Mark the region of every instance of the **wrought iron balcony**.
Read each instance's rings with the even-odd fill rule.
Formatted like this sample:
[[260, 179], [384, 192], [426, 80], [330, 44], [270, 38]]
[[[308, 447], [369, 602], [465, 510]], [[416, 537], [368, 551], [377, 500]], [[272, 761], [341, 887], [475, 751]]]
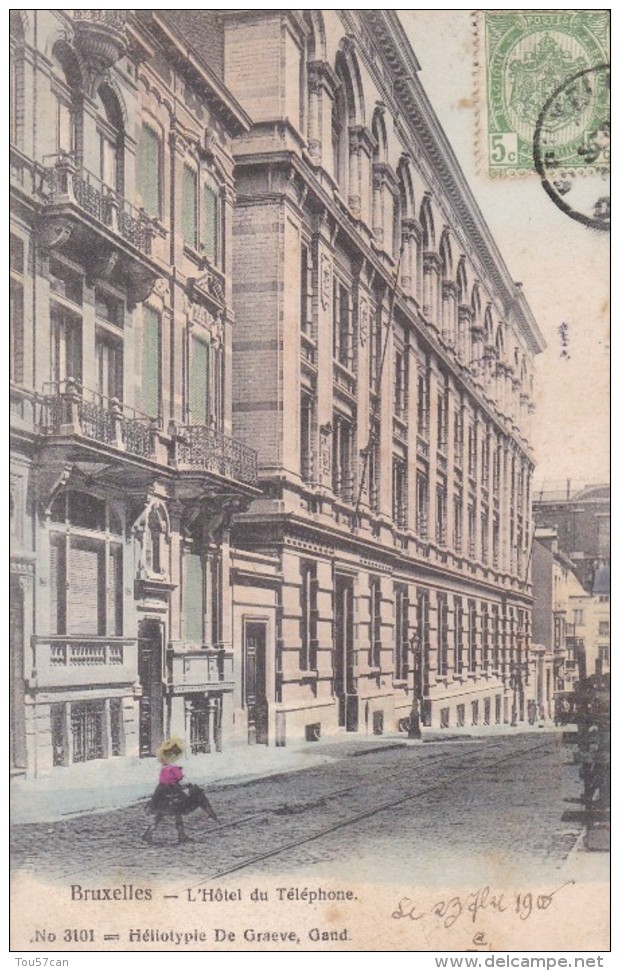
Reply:
[[157, 459], [157, 450], [159, 426], [156, 420], [124, 408], [117, 399], [110, 399], [98, 393], [84, 388], [72, 379], [67, 379], [50, 394], [39, 396], [39, 415], [38, 422], [40, 430], [48, 436], [62, 436], [77, 435], [105, 444], [139, 457]]
[[44, 169], [44, 186], [42, 190], [44, 203], [47, 207], [65, 204], [73, 205], [107, 229], [120, 236], [147, 256], [151, 254], [151, 241], [156, 232], [153, 221], [85, 168], [76, 164], [71, 157], [66, 155], [60, 157], [53, 168]]
[[252, 485], [256, 483], [258, 476], [258, 461], [257, 452], [250, 447], [210, 427], [199, 425], [182, 425], [172, 422], [169, 429], [172, 442], [172, 463], [178, 470], [206, 471]]
[[166, 434], [162, 429], [160, 421], [121, 404], [119, 400], [82, 387], [75, 379], [67, 379], [47, 394], [36, 396], [34, 408], [36, 429], [49, 438], [66, 438], [74, 436], [103, 444], [126, 454], [153, 461], [179, 471], [207, 472], [253, 486], [258, 479], [258, 456], [255, 450], [209, 427], [196, 425], [180, 425], [171, 421]]

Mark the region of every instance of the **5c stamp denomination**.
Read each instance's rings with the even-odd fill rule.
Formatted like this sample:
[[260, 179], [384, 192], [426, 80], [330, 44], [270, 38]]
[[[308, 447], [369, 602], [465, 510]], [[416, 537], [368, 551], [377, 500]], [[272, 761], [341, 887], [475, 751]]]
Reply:
[[[541, 113], [549, 100], [569, 79], [609, 62], [609, 18], [606, 11], [521, 11], [483, 12], [483, 22], [478, 22], [480, 36], [484, 41], [484, 59], [479, 68], [484, 69], [485, 111], [488, 170], [491, 176], [534, 172], [534, 137]], [[603, 129], [606, 121], [605, 99], [589, 98], [569, 113], [565, 111], [547, 119], [547, 125], [553, 127], [555, 161], [570, 171], [587, 170], [590, 165], [588, 154], [592, 133]]]

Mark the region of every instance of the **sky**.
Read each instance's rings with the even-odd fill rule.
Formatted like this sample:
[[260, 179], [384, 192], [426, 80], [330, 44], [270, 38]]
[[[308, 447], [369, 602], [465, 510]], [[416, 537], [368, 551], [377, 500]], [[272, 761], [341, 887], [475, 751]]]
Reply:
[[[493, 179], [484, 171], [485, 147], [476, 144], [477, 118], [474, 34], [471, 11], [462, 10], [398, 11], [421, 67], [419, 76], [514, 280], [522, 282], [527, 299], [548, 346], [536, 359], [535, 400], [532, 433], [537, 465], [534, 483], [568, 480], [585, 483], [609, 480], [610, 340], [609, 317], [609, 234], [592, 231], [561, 212], [546, 194], [536, 173], [512, 179]], [[558, 327], [567, 323], [569, 359], [561, 356], [562, 346]]]

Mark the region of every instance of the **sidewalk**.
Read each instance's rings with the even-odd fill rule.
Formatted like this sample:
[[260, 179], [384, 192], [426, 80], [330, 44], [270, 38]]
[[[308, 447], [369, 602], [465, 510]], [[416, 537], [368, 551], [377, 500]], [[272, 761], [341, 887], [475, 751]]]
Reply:
[[[135, 758], [94, 761], [68, 767], [57, 767], [48, 777], [35, 780], [17, 779], [12, 781], [10, 789], [11, 819], [13, 824], [52, 822], [83, 813], [104, 812], [130, 805], [151, 795], [156, 785], [160, 766], [156, 758]], [[210, 787], [235, 784], [308, 768], [387, 747], [422, 743], [409, 741], [403, 734], [337, 738], [310, 744], [302, 741], [282, 748], [242, 745], [229, 747], [223, 752], [204, 755], [185, 755], [181, 761], [186, 781]]]
[[[151, 795], [156, 785], [160, 766], [156, 759], [135, 757], [95, 761], [54, 769], [49, 776], [35, 780], [17, 779], [11, 782], [11, 820], [13, 824], [52, 822], [83, 813], [104, 812], [130, 805]], [[257, 745], [248, 747], [245, 743], [227, 747], [224, 752], [205, 755], [184, 755], [181, 761], [186, 781], [193, 782], [212, 788], [300, 770], [350, 757], [369, 754], [376, 750], [413, 745], [453, 745], [480, 742], [494, 732], [487, 729], [459, 734], [425, 730], [423, 740], [409, 740], [404, 733], [390, 733], [379, 736], [361, 733], [336, 735], [311, 743], [300, 740], [279, 748]], [[497, 736], [525, 732], [542, 732], [538, 727], [522, 726], [508, 730], [502, 725], [503, 732], [498, 729]], [[548, 725], [545, 731], [556, 731]]]

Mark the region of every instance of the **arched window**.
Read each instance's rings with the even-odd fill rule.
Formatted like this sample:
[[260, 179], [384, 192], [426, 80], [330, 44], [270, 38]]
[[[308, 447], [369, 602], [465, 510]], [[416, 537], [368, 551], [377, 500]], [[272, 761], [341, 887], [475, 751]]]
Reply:
[[348, 111], [345, 84], [342, 77], [338, 75], [340, 83], [335, 93], [332, 111], [332, 121], [331, 136], [334, 179], [344, 193], [346, 186], [346, 176], [348, 149], [347, 126]]
[[124, 130], [122, 113], [120, 105], [116, 96], [109, 86], [104, 84], [99, 87], [97, 94], [98, 107], [97, 130], [99, 141], [99, 170], [98, 175], [102, 183], [120, 194], [123, 194], [124, 176]]
[[79, 162], [82, 158], [82, 117], [81, 80], [79, 68], [74, 54], [64, 41], [56, 44], [52, 53], [52, 78], [51, 82], [52, 112], [51, 122], [53, 129], [53, 150], [55, 155], [71, 155]]

